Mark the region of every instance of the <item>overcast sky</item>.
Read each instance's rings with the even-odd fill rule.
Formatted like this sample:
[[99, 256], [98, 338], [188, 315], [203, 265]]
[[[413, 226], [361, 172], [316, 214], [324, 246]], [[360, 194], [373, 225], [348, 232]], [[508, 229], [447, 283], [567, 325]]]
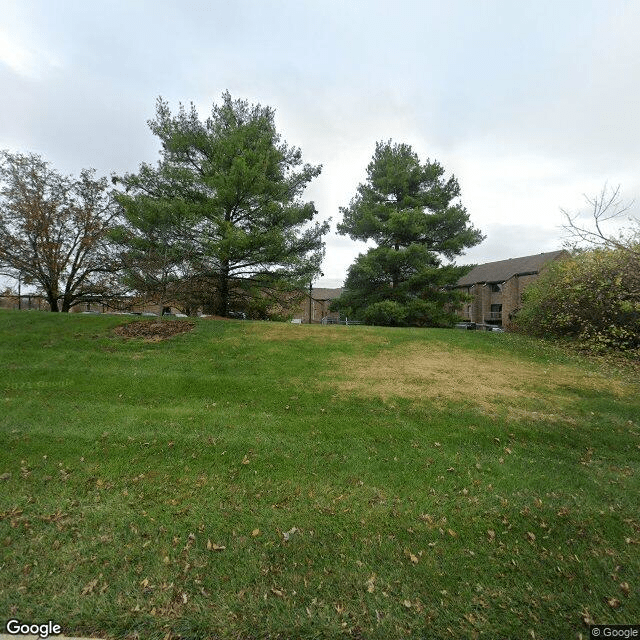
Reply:
[[584, 195], [596, 195], [605, 183], [620, 185], [624, 200], [640, 202], [640, 2], [636, 0], [384, 0], [183, 0], [179, 2], [156, 0], [0, 0], [0, 149], [39, 153], [61, 172], [74, 174], [89, 166], [104, 175], [136, 170], [141, 161], [156, 162], [160, 145], [145, 123], [154, 116], [156, 97], [165, 97], [175, 111], [179, 102], [194, 102], [204, 118], [223, 92], [276, 108], [276, 126], [288, 144], [301, 147], [304, 161], [323, 165], [322, 175], [306, 190], [323, 219], [333, 218], [320, 286], [340, 286], [353, 259], [367, 247], [335, 233], [340, 207], [349, 205], [379, 139], [411, 144], [422, 160], [437, 160], [460, 181], [463, 204], [488, 239], [458, 260], [463, 265], [562, 249], [561, 208], [574, 212], [585, 208]]

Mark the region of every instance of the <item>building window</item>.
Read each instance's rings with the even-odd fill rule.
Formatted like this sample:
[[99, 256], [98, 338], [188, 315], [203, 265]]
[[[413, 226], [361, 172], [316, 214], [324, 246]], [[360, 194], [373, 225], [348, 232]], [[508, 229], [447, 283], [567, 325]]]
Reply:
[[498, 283], [496, 284], [492, 284], [491, 287], [491, 292], [501, 292], [502, 290], [503, 285], [502, 283]]

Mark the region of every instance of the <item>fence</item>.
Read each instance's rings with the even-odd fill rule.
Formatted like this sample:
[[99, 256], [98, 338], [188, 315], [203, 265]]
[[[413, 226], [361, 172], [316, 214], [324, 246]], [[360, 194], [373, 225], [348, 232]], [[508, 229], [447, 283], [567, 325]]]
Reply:
[[326, 316], [322, 318], [321, 322], [323, 325], [334, 324], [339, 324], [348, 326], [351, 325], [359, 325], [364, 323], [356, 320], [349, 320], [348, 318], [340, 319], [342, 318], [337, 318], [330, 316]]
[[[141, 300], [136, 298], [123, 296], [125, 297], [114, 299], [86, 299], [79, 302], [71, 308], [71, 312], [76, 313], [85, 311], [116, 312], [135, 312], [158, 311], [158, 304]], [[50, 306], [45, 297], [39, 294], [24, 294], [19, 296], [15, 294], [0, 294], [0, 309], [50, 311]]]
[[15, 295], [4, 295], [0, 294], [0, 308], [6, 309], [25, 310], [42, 310], [49, 311], [50, 307], [46, 300], [43, 296], [35, 294]]

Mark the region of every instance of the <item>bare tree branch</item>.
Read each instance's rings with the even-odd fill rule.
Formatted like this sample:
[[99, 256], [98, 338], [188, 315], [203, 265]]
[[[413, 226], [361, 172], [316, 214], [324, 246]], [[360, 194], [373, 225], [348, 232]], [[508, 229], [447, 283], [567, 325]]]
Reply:
[[590, 207], [590, 224], [584, 225], [580, 223], [581, 213], [571, 214], [562, 208], [561, 211], [567, 221], [563, 228], [569, 235], [569, 239], [576, 243], [583, 243], [587, 245], [619, 249], [640, 257], [640, 250], [638, 246], [640, 239], [640, 221], [637, 217], [629, 216], [630, 230], [616, 233], [606, 230], [606, 223], [620, 220], [622, 216], [632, 209], [634, 201], [624, 203], [620, 195], [620, 184], [614, 188], [605, 183], [600, 193], [593, 197], [583, 196]]

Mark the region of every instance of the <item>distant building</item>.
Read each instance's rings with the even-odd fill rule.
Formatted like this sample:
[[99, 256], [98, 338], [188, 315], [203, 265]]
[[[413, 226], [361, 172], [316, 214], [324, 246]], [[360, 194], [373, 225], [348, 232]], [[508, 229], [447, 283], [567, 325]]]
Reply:
[[523, 290], [537, 278], [543, 268], [551, 262], [569, 256], [567, 251], [558, 251], [510, 259], [478, 265], [467, 274], [458, 280], [456, 288], [465, 290], [471, 297], [471, 301], [465, 304], [462, 314], [465, 320], [479, 324], [508, 327], [515, 311], [521, 307]]
[[306, 296], [302, 300], [299, 306], [294, 310], [293, 317], [294, 320], [301, 320], [302, 323], [321, 323], [325, 318], [339, 319], [339, 313], [329, 311], [329, 305], [332, 300], [340, 296], [343, 292], [343, 288], [312, 288], [310, 297], [307, 289]]

